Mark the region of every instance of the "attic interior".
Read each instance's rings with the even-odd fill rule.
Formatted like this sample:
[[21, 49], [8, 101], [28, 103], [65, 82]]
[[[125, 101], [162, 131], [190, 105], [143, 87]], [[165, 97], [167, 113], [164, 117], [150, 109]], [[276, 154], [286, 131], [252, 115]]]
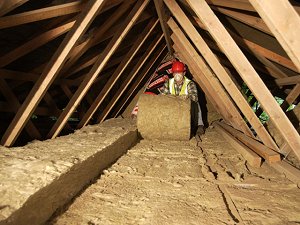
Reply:
[[[300, 57], [300, 2], [293, 0], [264, 1], [260, 0], [92, 0], [12, 0], [0, 2], [0, 136], [1, 140], [0, 155], [1, 180], [0, 195], [0, 224], [43, 224], [196, 224], [299, 224], [300, 146], [299, 129]], [[194, 82], [198, 85], [206, 99], [207, 125], [205, 134], [186, 142], [141, 140], [134, 120], [130, 119], [130, 114], [139, 97], [160, 65], [173, 55], [186, 64]]]

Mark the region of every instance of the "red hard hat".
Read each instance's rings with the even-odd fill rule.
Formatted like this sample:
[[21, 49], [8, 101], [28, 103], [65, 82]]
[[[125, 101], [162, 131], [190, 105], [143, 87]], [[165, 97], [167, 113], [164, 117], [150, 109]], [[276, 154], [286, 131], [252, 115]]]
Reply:
[[174, 61], [176, 62], [173, 62], [172, 66], [172, 70], [173, 74], [175, 72], [183, 72], [185, 71], [185, 67], [184, 63], [183, 63], [179, 61]]

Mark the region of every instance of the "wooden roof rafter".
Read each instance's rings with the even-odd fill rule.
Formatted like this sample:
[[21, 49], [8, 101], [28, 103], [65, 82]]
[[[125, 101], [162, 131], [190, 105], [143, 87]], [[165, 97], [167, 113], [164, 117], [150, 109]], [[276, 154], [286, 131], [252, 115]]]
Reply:
[[128, 52], [124, 57], [122, 61], [109, 79], [88, 110], [76, 128], [80, 128], [86, 125], [89, 121], [98, 108], [105, 98], [109, 93], [109, 92], [120, 77], [129, 64], [137, 53], [138, 51], [152, 32], [156, 26], [159, 20], [153, 21], [154, 20], [150, 21], [147, 27], [146, 28], [133, 45]]
[[[235, 85], [230, 76], [220, 63], [208, 46], [184, 13], [177, 4], [171, 4], [172, 1], [166, 0], [168, 6], [182, 26], [187, 34], [193, 42], [197, 49], [199, 50], [210, 67], [214, 72], [229, 94], [235, 102], [239, 107], [241, 111], [245, 116], [266, 146], [268, 146], [274, 149], [278, 150], [277, 145], [258, 119], [253, 111], [240, 91]], [[169, 25], [173, 26], [173, 29], [177, 29], [174, 21], [170, 20]]]
[[[226, 30], [212, 11], [205, 1], [187, 0], [187, 1], [198, 17], [205, 25], [213, 37], [222, 49], [248, 86], [252, 91], [269, 116], [288, 144], [300, 159], [300, 139], [299, 135], [276, 101], [253, 68], [242, 53]], [[282, 6], [280, 10], [284, 10]], [[291, 49], [291, 53], [295, 53]], [[295, 22], [292, 17], [293, 22]], [[300, 24], [296, 27], [300, 26]]]
[[148, 4], [150, 0], [143, 1], [139, 0], [129, 14], [120, 29], [114, 36], [94, 65], [82, 82], [64, 110], [51, 129], [47, 136], [49, 138], [55, 138], [60, 132], [65, 125], [72, 112], [74, 111], [97, 77], [119, 45], [129, 31], [132, 27], [138, 18], [142, 13]]
[[103, 5], [104, 0], [96, 0], [96, 1], [88, 3], [85, 8], [79, 16], [72, 30], [68, 34], [52, 58], [37, 82], [22, 105], [11, 123], [2, 138], [1, 144], [5, 146], [11, 146], [14, 142], [18, 136], [36, 107], [55, 78], [62, 66], [65, 61], [67, 56], [72, 48], [80, 37], [85, 31]]

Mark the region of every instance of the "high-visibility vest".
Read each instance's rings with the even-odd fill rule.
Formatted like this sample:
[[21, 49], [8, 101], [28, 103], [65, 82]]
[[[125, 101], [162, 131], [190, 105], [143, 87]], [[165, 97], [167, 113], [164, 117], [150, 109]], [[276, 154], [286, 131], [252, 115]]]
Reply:
[[[184, 77], [184, 81], [180, 92], [179, 95], [188, 95], [188, 91], [187, 87], [191, 80], [187, 79], [189, 78]], [[172, 79], [169, 79], [169, 88], [170, 94], [175, 95], [176, 95], [175, 89], [174, 78], [170, 78]]]

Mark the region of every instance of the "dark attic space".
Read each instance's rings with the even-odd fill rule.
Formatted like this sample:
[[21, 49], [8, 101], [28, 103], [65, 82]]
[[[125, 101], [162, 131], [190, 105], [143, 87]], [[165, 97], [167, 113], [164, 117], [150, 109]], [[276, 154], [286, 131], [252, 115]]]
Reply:
[[0, 225], [48, 225], [193, 224], [213, 225], [226, 224], [265, 225], [300, 225], [300, 102], [300, 2], [295, 0], [121, 0], [0, 0]]

